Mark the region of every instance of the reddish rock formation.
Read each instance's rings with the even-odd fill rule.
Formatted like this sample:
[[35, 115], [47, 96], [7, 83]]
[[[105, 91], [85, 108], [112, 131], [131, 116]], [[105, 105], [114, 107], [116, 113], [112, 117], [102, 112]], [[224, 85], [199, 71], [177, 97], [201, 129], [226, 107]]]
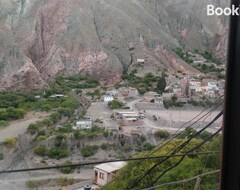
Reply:
[[[206, 19], [203, 8], [208, 1], [204, 0], [203, 1], [191, 0], [187, 3], [182, 0], [169, 1], [145, 0], [141, 1], [131, 0], [127, 1], [117, 0], [50, 0], [46, 1], [40, 0], [1, 0], [0, 5], [0, 90], [11, 88], [20, 89], [41, 88], [46, 85], [48, 80], [58, 75], [72, 75], [82, 73], [93, 75], [100, 79], [103, 84], [112, 85], [121, 79], [121, 75], [124, 69], [127, 69], [137, 58], [147, 57], [146, 62], [152, 69], [167, 69], [180, 70], [186, 73], [194, 73], [197, 71], [176, 57], [172, 50], [177, 47], [182, 46], [188, 49], [204, 49], [211, 48], [214, 42], [224, 29], [225, 22], [222, 18], [214, 17]], [[223, 36], [219, 38], [216, 48], [216, 55], [224, 55], [225, 40]]]

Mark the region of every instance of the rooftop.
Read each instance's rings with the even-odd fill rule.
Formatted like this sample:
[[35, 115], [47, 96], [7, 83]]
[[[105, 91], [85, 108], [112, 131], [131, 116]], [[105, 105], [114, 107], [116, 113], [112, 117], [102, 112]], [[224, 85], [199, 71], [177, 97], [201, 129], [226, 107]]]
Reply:
[[126, 165], [126, 162], [120, 161], [119, 162], [105, 163], [97, 165], [93, 168], [95, 168], [99, 169], [108, 173], [110, 173], [116, 171], [120, 169]]

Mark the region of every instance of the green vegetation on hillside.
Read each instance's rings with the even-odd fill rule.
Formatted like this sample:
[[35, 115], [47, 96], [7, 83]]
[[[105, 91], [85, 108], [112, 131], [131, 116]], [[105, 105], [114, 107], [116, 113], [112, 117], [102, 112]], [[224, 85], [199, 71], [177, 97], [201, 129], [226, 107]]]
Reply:
[[214, 57], [211, 52], [207, 51], [202, 52], [204, 53], [200, 53], [204, 58], [210, 62], [212, 62], [218, 65], [222, 64], [215, 58]]
[[[14, 92], [4, 92], [0, 93], [0, 127], [6, 125], [7, 121], [19, 119], [24, 117], [27, 112], [32, 111], [53, 111], [57, 110], [58, 115], [52, 115], [51, 118], [54, 123], [62, 117], [65, 116], [70, 118], [76, 108], [78, 108], [79, 104], [75, 98], [69, 93], [72, 89], [76, 89], [77, 92], [81, 92], [81, 89], [91, 88], [95, 88], [99, 85], [99, 81], [93, 77], [76, 75], [76, 76], [65, 77], [61, 76], [52, 81], [48, 89], [38, 90], [33, 90], [29, 92], [24, 93]], [[100, 93], [97, 89], [90, 95], [93, 96], [98, 96], [99, 98]], [[57, 93], [60, 96], [56, 96]]]
[[220, 80], [221, 79], [225, 77], [220, 74], [223, 70], [216, 67], [221, 64], [220, 63], [218, 60], [213, 57], [212, 53], [208, 51], [204, 51], [203, 53], [197, 50], [195, 50], [195, 54], [196, 53], [203, 56], [209, 63], [214, 63], [212, 64], [205, 64], [207, 63], [199, 64], [194, 64], [194, 62], [189, 53], [180, 48], [178, 48], [173, 51], [180, 57], [180, 58], [193, 67], [198, 70], [206, 74], [209, 73], [217, 73], [216, 77], [217, 76]]
[[180, 48], [178, 48], [173, 51], [183, 60], [187, 63], [191, 65], [193, 62], [193, 61], [190, 57], [190, 55], [186, 52], [182, 51], [184, 50]]
[[82, 90], [80, 89], [97, 88], [95, 87], [99, 86], [99, 81], [93, 77], [92, 76], [88, 76], [77, 75], [73, 76], [68, 76], [70, 77], [64, 76], [60, 76], [55, 79], [56, 82], [53, 84], [51, 85], [55, 88], [53, 88], [56, 92], [56, 90], [60, 90], [66, 92], [68, 92], [73, 89]]
[[147, 92], [152, 91], [162, 93], [166, 86], [166, 83], [165, 78], [161, 77], [154, 76], [152, 73], [148, 73], [143, 77], [136, 76], [137, 70], [134, 70], [129, 73], [125, 73], [122, 77], [123, 80], [126, 80], [129, 86], [137, 88], [139, 93], [142, 95]]
[[163, 103], [165, 108], [167, 109], [171, 107], [183, 107], [183, 103], [179, 101], [178, 100], [177, 96], [175, 95], [171, 97], [172, 98], [168, 100], [164, 100]]
[[69, 152], [67, 148], [66, 139], [67, 138], [63, 135], [57, 135], [54, 140], [54, 147], [50, 148], [49, 148], [44, 145], [40, 145], [34, 148], [33, 152], [37, 155], [42, 157], [47, 156], [52, 159], [59, 159], [63, 158], [68, 157], [70, 153]]
[[[145, 177], [140, 181], [139, 179], [154, 165], [160, 160], [158, 159], [151, 159], [143, 161], [136, 161], [128, 162], [127, 166], [120, 170], [118, 177], [114, 182], [104, 188], [104, 189], [109, 190], [120, 189], [118, 190], [129, 189], [130, 186], [132, 190], [143, 189], [145, 188], [152, 182], [164, 171], [178, 162], [181, 158], [176, 157], [174, 158], [170, 158], [166, 161], [156, 167]], [[219, 153], [214, 153], [209, 155], [204, 155], [186, 156], [183, 160], [179, 165], [163, 175], [160, 179], [155, 185], [186, 179], [190, 178], [199, 174], [219, 169], [220, 165], [220, 157]], [[169, 143], [161, 149], [152, 154], [151, 156], [157, 156], [169, 154], [169, 151], [183, 143], [191, 136], [194, 131], [188, 128], [183, 136], [179, 137], [179, 139], [175, 139]], [[218, 175], [209, 175], [202, 178], [201, 187], [202, 190], [216, 189], [218, 182]], [[220, 151], [220, 137], [217, 137], [211, 141], [207, 143], [197, 150], [197, 152], [214, 151]], [[186, 152], [199, 144], [208, 137], [209, 137], [209, 133], [205, 133], [197, 139], [192, 139], [188, 145], [177, 154], [180, 154]], [[176, 184], [178, 185], [166, 186], [158, 189], [165, 190], [182, 190], [183, 188], [182, 184]], [[185, 184], [189, 189], [193, 189], [195, 184], [195, 179]], [[135, 156], [138, 157], [143, 157], [148, 153], [141, 153]]]

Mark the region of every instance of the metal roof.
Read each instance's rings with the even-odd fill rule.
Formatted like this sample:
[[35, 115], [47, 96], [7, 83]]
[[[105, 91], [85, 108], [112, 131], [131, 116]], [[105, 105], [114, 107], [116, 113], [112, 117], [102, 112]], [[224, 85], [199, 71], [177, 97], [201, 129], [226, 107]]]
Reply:
[[109, 173], [116, 171], [122, 168], [126, 165], [126, 162], [120, 161], [119, 162], [105, 163], [97, 165], [93, 168], [95, 168], [106, 172]]

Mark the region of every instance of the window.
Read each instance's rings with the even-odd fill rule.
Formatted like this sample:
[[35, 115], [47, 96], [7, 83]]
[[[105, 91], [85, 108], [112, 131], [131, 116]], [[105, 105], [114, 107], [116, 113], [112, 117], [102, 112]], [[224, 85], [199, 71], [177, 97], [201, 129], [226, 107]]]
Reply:
[[101, 173], [100, 171], [100, 176], [99, 177], [100, 179], [104, 179], [104, 173]]

